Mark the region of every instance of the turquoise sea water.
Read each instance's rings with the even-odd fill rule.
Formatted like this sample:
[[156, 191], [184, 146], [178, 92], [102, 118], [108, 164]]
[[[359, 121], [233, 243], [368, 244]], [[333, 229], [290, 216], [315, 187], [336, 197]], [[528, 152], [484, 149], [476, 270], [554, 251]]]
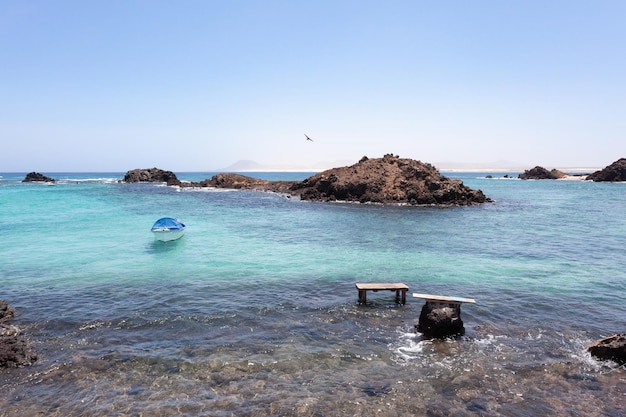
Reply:
[[[626, 314], [626, 184], [573, 181], [523, 181], [502, 178], [486, 179], [484, 173], [446, 173], [492, 198], [495, 202], [475, 207], [438, 208], [312, 203], [264, 192], [174, 188], [161, 185], [118, 183], [124, 173], [45, 173], [60, 180], [56, 185], [20, 183], [25, 174], [4, 173], [0, 179], [0, 297], [16, 309], [16, 324], [40, 357], [33, 367], [0, 370], [0, 416], [140, 416], [255, 416], [260, 415], [501, 416], [621, 416], [626, 414], [626, 371], [614, 364], [595, 361], [585, 351], [584, 344], [616, 332], [625, 332]], [[358, 306], [355, 282], [405, 282], [412, 292], [473, 297], [478, 303], [461, 307], [467, 335], [444, 342], [424, 340], [413, 330], [424, 301], [410, 297], [405, 306], [396, 306], [391, 292], [368, 293], [368, 306]], [[149, 230], [154, 220], [164, 216], [178, 217], [188, 225], [186, 236], [175, 242], [155, 242]], [[311, 173], [259, 173], [251, 175], [269, 179], [305, 179]], [[176, 173], [180, 179], [194, 181], [210, 177], [211, 173]]]

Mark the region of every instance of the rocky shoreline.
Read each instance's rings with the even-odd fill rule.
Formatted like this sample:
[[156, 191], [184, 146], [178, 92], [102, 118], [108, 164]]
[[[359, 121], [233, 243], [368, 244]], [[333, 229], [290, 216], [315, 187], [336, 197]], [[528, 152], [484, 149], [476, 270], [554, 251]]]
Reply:
[[553, 179], [575, 179], [599, 182], [621, 182], [626, 181], [626, 158], [621, 158], [608, 166], [602, 169], [589, 174], [568, 174], [556, 169], [548, 170], [542, 166], [537, 166], [518, 175], [519, 179], [527, 180], [532, 179], [536, 180]]
[[13, 319], [14, 315], [14, 310], [5, 302], [0, 299], [0, 368], [12, 368], [26, 366], [34, 364], [37, 360], [37, 355], [28, 345], [17, 326], [9, 325], [5, 323]]

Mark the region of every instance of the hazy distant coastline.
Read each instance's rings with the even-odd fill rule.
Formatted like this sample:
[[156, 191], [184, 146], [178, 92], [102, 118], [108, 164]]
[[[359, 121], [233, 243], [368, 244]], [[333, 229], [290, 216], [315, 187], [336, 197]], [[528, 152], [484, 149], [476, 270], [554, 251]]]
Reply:
[[339, 160], [330, 162], [326, 161], [323, 161], [308, 165], [288, 164], [262, 164], [252, 160], [240, 160], [226, 167], [212, 170], [216, 172], [319, 172], [338, 167], [352, 165], [358, 161], [344, 160]]
[[[252, 160], [240, 160], [224, 168], [211, 170], [217, 172], [319, 172], [334, 168], [352, 165], [358, 161], [346, 160], [339, 160], [331, 162], [323, 161], [308, 165], [286, 164], [262, 164]], [[497, 162], [483, 163], [441, 162], [432, 164], [440, 171], [455, 172], [523, 172], [534, 164], [524, 164], [508, 161], [495, 161]], [[603, 168], [601, 167], [574, 167], [548, 166], [549, 170], [555, 168], [568, 173], [591, 173]]]

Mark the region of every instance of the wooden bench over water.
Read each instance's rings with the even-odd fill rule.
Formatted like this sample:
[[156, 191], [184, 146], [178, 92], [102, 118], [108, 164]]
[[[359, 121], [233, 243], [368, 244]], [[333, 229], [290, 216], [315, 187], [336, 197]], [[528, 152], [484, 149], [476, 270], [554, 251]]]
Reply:
[[358, 297], [359, 303], [364, 304], [366, 303], [366, 294], [368, 290], [375, 291], [383, 291], [387, 290], [396, 292], [396, 303], [406, 304], [406, 294], [409, 288], [406, 284], [400, 283], [356, 283], [355, 285], [358, 291]]

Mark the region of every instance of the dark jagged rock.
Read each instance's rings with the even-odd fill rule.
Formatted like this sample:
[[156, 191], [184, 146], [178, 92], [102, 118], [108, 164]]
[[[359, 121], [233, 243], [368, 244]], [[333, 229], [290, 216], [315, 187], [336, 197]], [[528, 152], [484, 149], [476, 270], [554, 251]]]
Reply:
[[14, 311], [5, 301], [1, 300], [0, 301], [0, 323], [7, 321], [13, 318], [14, 316]]
[[586, 347], [593, 357], [603, 360], [611, 360], [616, 362], [621, 365], [626, 364], [626, 334], [615, 334], [613, 335], [596, 341], [587, 346]]
[[566, 177], [568, 175], [554, 168], [550, 171], [540, 166], [535, 167], [526, 171], [518, 176], [518, 178], [526, 180], [531, 179], [540, 179], [538, 180], [547, 179], [558, 179]]
[[390, 204], [433, 205], [471, 205], [492, 201], [479, 190], [474, 190], [466, 186], [460, 180], [453, 180], [440, 174], [434, 166], [414, 160], [388, 154], [381, 158], [362, 158], [358, 163], [351, 166], [331, 169], [315, 175], [293, 186], [292, 191], [299, 194], [302, 200], [319, 201], [337, 201]]
[[[37, 360], [37, 355], [29, 347], [27, 343], [20, 335], [20, 331], [16, 326], [12, 326], [5, 324], [0, 324], [0, 368], [17, 367], [31, 365]], [[5, 302], [0, 299], [0, 323], [7, 321], [13, 318], [14, 312], [12, 308]]]
[[208, 183], [215, 187], [222, 188], [242, 189], [243, 188], [248, 189], [257, 186], [263, 187], [267, 185], [269, 181], [257, 179], [255, 178], [239, 174], [217, 174], [211, 178], [211, 179]]
[[135, 169], [127, 172], [124, 177], [124, 182], [130, 183], [143, 182], [164, 182], [170, 185], [180, 185], [180, 182], [176, 176], [172, 171], [167, 171], [157, 168], [151, 168], [149, 169]]
[[10, 326], [2, 324], [0, 327], [0, 368], [10, 368], [31, 365], [36, 362], [37, 356], [28, 346], [25, 340], [20, 336], [18, 327]]
[[50, 177], [45, 176], [40, 173], [36, 172], [31, 172], [27, 174], [22, 182], [56, 182], [56, 180]]
[[595, 182], [619, 182], [626, 181], [626, 158], [621, 158], [610, 165], [599, 171], [597, 171], [587, 176], [586, 180], [591, 180]]
[[465, 331], [461, 317], [460, 304], [449, 304], [443, 305], [436, 303], [427, 302], [422, 308], [418, 323], [415, 327], [417, 331], [421, 332], [425, 336], [431, 338], [444, 338], [454, 336], [463, 335]]

